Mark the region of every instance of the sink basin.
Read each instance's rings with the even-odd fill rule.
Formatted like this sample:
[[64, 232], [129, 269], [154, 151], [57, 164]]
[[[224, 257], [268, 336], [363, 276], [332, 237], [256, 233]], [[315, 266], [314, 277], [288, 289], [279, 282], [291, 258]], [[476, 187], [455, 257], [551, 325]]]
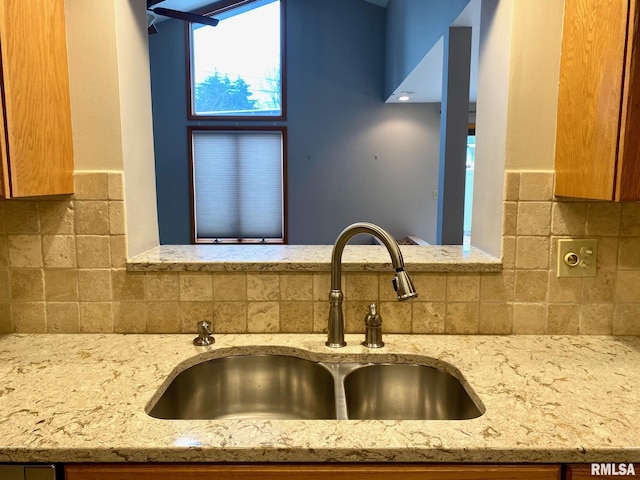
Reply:
[[405, 364], [370, 364], [355, 369], [345, 377], [344, 386], [348, 419], [437, 420], [458, 420], [476, 418], [482, 414], [459, 380], [454, 376], [439, 369], [423, 365]]
[[241, 355], [213, 359], [191, 367], [178, 374], [149, 412], [150, 416], [163, 419], [238, 419], [242, 418], [265, 419], [336, 419], [333, 375], [321, 364], [292, 356], [272, 355]]
[[333, 419], [448, 420], [472, 419], [483, 414], [457, 377], [437, 368], [424, 365], [391, 363], [315, 362], [293, 356], [270, 354], [235, 355], [209, 360], [186, 369], [175, 377], [148, 411], [149, 416], [161, 419]]

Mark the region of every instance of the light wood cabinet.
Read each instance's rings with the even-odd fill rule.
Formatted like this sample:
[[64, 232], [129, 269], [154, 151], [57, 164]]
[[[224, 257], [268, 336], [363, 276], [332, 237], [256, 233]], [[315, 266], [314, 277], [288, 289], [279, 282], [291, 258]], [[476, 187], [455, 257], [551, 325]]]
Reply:
[[1, 165], [0, 174], [0, 193], [4, 198], [73, 193], [73, 161], [69, 84], [65, 27], [64, 0], [0, 0], [0, 42], [2, 126], [0, 134]]
[[640, 200], [640, 59], [638, 50], [640, 11], [639, 0], [566, 0], [565, 5], [559, 88], [555, 163], [556, 177], [555, 194], [559, 196], [621, 201], [628, 200]]
[[442, 465], [386, 464], [291, 464], [250, 465], [176, 464], [128, 464], [124, 465], [110, 464], [101, 464], [69, 465], [65, 466], [65, 480], [560, 480], [561, 465]]

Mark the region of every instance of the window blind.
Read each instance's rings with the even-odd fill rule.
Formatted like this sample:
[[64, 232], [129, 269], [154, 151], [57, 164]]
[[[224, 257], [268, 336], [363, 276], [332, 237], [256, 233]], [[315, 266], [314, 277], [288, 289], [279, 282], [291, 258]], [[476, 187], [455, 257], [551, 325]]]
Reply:
[[192, 132], [195, 233], [196, 242], [251, 239], [260, 240], [283, 240], [283, 140], [281, 131], [233, 131], [199, 130]]

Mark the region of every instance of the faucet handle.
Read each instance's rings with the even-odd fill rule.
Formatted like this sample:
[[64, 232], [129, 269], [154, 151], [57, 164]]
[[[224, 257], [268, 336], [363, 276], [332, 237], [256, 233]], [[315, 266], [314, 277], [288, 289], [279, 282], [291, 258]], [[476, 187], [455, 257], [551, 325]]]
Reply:
[[193, 340], [193, 344], [197, 346], [207, 346], [215, 343], [215, 339], [212, 335], [210, 328], [210, 323], [206, 321], [197, 322], [198, 336]]

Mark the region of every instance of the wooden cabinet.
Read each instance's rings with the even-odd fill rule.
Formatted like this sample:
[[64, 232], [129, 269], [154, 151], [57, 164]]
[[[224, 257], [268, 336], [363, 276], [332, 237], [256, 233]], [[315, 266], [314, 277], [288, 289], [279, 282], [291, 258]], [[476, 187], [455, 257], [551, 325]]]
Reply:
[[73, 162], [69, 83], [65, 27], [64, 0], [0, 0], [0, 42], [2, 126], [0, 133], [1, 167], [0, 172], [0, 194], [5, 198], [29, 196], [73, 193]]
[[566, 0], [565, 7], [559, 89], [555, 163], [556, 177], [555, 195], [562, 196], [619, 201], [640, 199], [640, 54], [638, 50], [640, 10], [640, 0]]
[[565, 480], [583, 480], [608, 479], [612, 480], [622, 477], [636, 478], [636, 474], [640, 474], [640, 464], [614, 463], [598, 463], [594, 464], [571, 464], [567, 465], [566, 470]]
[[388, 464], [291, 464], [251, 465], [177, 464], [90, 464], [65, 466], [65, 480], [560, 480], [561, 470], [560, 465], [443, 465]]

